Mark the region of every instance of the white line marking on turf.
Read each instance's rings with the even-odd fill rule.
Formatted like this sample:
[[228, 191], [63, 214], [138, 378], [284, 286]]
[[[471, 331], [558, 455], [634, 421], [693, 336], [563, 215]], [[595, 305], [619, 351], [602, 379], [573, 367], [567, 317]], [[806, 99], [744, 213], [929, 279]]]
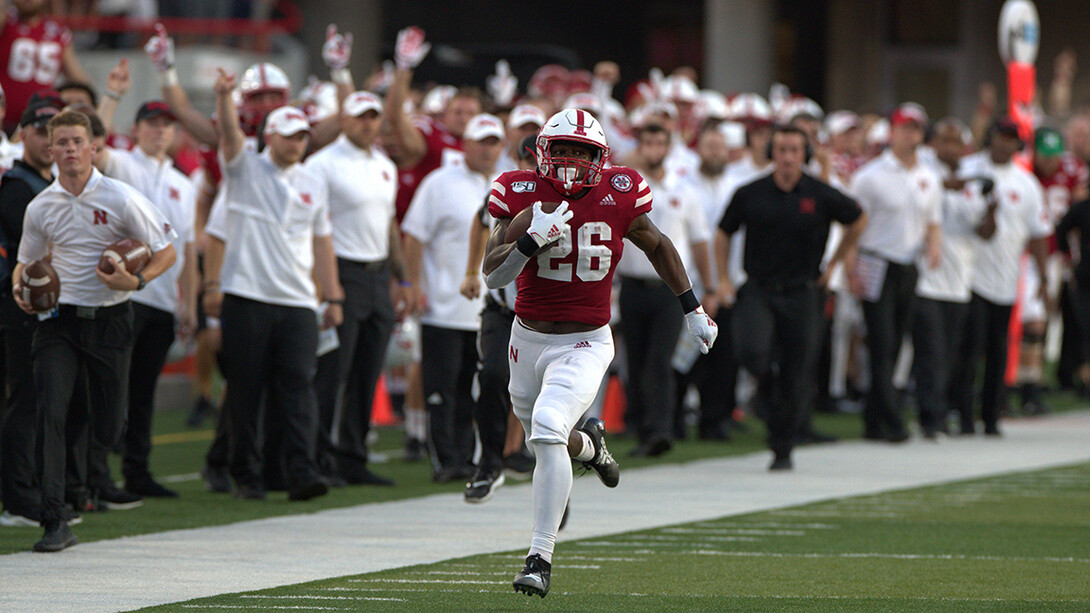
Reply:
[[404, 602], [405, 599], [377, 597], [361, 597], [339, 596], [305, 595], [240, 595], [239, 598], [246, 599], [270, 599], [293, 600], [307, 600], [311, 599], [326, 600], [368, 600], [397, 601]]
[[377, 578], [373, 579], [349, 579], [348, 582], [371, 583], [395, 583], [418, 584], [482, 584], [486, 585], [494, 583], [489, 581], [459, 580], [450, 580], [410, 579], [388, 579]]
[[647, 561], [647, 558], [617, 557], [584, 556], [577, 555], [567, 555], [563, 557], [567, 560], [576, 560], [610, 562], [642, 562]]
[[163, 483], [178, 483], [198, 480], [201, 478], [200, 473], [190, 473], [186, 474], [169, 475], [157, 479]]
[[978, 556], [958, 554], [898, 554], [876, 553], [812, 553], [724, 551], [709, 549], [699, 549], [679, 553], [687, 554], [741, 557], [808, 558], [873, 558], [877, 559], [934, 560], [1010, 561], [1025, 562], [1086, 563], [1090, 563], [1090, 559], [1067, 557], [1042, 557], [1038, 558], [1015, 556]]
[[[253, 606], [243, 605], [221, 605], [215, 604], [203, 605], [183, 604], [182, 607], [189, 609], [253, 609]], [[309, 611], [320, 610], [326, 610], [337, 611], [342, 609], [330, 607], [292, 606], [290, 605], [286, 606], [268, 605], [261, 608], [264, 609], [287, 610], [305, 610]]]
[[667, 528], [661, 531], [673, 534], [695, 534], [699, 535], [710, 534], [731, 534], [748, 535], [771, 536], [803, 536], [807, 534], [805, 530], [776, 530], [735, 528], [711, 529]]

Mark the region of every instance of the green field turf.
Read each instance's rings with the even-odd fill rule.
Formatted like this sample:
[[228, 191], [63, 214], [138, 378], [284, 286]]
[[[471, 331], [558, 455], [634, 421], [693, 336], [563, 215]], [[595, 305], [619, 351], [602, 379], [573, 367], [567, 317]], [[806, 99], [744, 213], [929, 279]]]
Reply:
[[[398, 426], [378, 428], [379, 440], [373, 450], [375, 456], [389, 458], [384, 462], [372, 462], [373, 471], [397, 481], [397, 487], [350, 487], [331, 490], [329, 495], [305, 502], [287, 502], [285, 492], [270, 492], [266, 501], [240, 501], [227, 494], [210, 494], [198, 476], [213, 434], [212, 430], [191, 430], [184, 426], [185, 412], [165, 411], [156, 416], [156, 436], [151, 458], [151, 470], [156, 477], [181, 476], [183, 480], [166, 484], [180, 493], [180, 498], [167, 500], [147, 499], [142, 507], [131, 510], [83, 514], [83, 522], [72, 528], [82, 543], [105, 539], [179, 529], [219, 525], [268, 517], [311, 512], [462, 490], [463, 483], [437, 485], [431, 481], [431, 465], [426, 461], [408, 463], [400, 459], [404, 431]], [[635, 439], [612, 435], [607, 437], [609, 445], [624, 469], [663, 463], [679, 463], [707, 458], [745, 454], [764, 449], [765, 428], [756, 419], [748, 418], [745, 432], [737, 432], [729, 443], [698, 441], [694, 437], [677, 443], [672, 451], [659, 458], [628, 458], [628, 452], [637, 445]], [[859, 415], [819, 414], [815, 421], [818, 428], [846, 439], [860, 437], [862, 428]], [[40, 528], [0, 528], [0, 555], [28, 550], [41, 535]], [[113, 476], [120, 479], [119, 462], [112, 456]]]
[[[812, 612], [1090, 612], [1090, 463], [1049, 470], [1021, 473], [868, 496], [846, 498], [797, 507], [558, 544], [551, 591], [544, 600], [513, 593], [509, 582], [522, 565], [524, 550], [460, 558], [444, 562], [160, 606], [145, 611], [239, 610], [362, 611], [512, 611], [691, 612], [695, 611]], [[573, 517], [573, 521], [604, 521], [608, 519]]]

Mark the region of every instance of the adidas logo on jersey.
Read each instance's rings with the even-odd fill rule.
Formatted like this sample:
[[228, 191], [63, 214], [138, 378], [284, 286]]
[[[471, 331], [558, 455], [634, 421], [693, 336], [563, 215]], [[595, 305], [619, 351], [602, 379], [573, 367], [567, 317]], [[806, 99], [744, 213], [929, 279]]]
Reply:
[[573, 348], [575, 349], [582, 348], [590, 348], [591, 346], [589, 342], [590, 341], [580, 341], [579, 343], [575, 344]]
[[613, 198], [611, 194], [607, 194], [599, 203], [600, 206], [609, 205], [616, 206], [616, 202]]

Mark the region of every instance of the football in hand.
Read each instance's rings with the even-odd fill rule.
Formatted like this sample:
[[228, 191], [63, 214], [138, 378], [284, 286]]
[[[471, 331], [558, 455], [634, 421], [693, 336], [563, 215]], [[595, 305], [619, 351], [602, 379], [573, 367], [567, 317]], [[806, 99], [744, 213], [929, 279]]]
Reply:
[[[506, 231], [504, 242], [509, 243], [517, 241], [520, 237], [526, 233], [533, 219], [533, 205], [522, 210], [513, 218]], [[546, 213], [552, 213], [560, 204], [559, 202], [542, 202], [542, 211]], [[546, 245], [543, 249], [547, 248], [551, 245]]]
[[39, 260], [30, 263], [22, 270], [20, 280], [20, 289], [22, 300], [31, 306], [35, 312], [47, 312], [54, 308], [58, 303], [60, 291], [60, 279], [54, 268], [46, 261]]
[[131, 274], [139, 273], [147, 264], [151, 257], [151, 249], [141, 241], [133, 239], [121, 239], [108, 246], [104, 251], [97, 267], [107, 274], [113, 274], [116, 265], [121, 264]]

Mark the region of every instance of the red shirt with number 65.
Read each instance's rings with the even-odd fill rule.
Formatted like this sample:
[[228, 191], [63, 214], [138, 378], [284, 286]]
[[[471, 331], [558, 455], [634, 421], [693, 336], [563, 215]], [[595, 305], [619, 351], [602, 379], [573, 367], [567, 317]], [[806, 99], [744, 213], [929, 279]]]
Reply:
[[3, 130], [10, 133], [17, 127], [20, 117], [33, 93], [54, 87], [62, 68], [62, 56], [65, 48], [72, 44], [72, 36], [68, 28], [53, 19], [45, 18], [32, 26], [20, 21], [15, 7], [9, 7], [7, 17], [0, 35], [0, 85], [3, 89], [6, 101], [6, 112], [3, 123]]

